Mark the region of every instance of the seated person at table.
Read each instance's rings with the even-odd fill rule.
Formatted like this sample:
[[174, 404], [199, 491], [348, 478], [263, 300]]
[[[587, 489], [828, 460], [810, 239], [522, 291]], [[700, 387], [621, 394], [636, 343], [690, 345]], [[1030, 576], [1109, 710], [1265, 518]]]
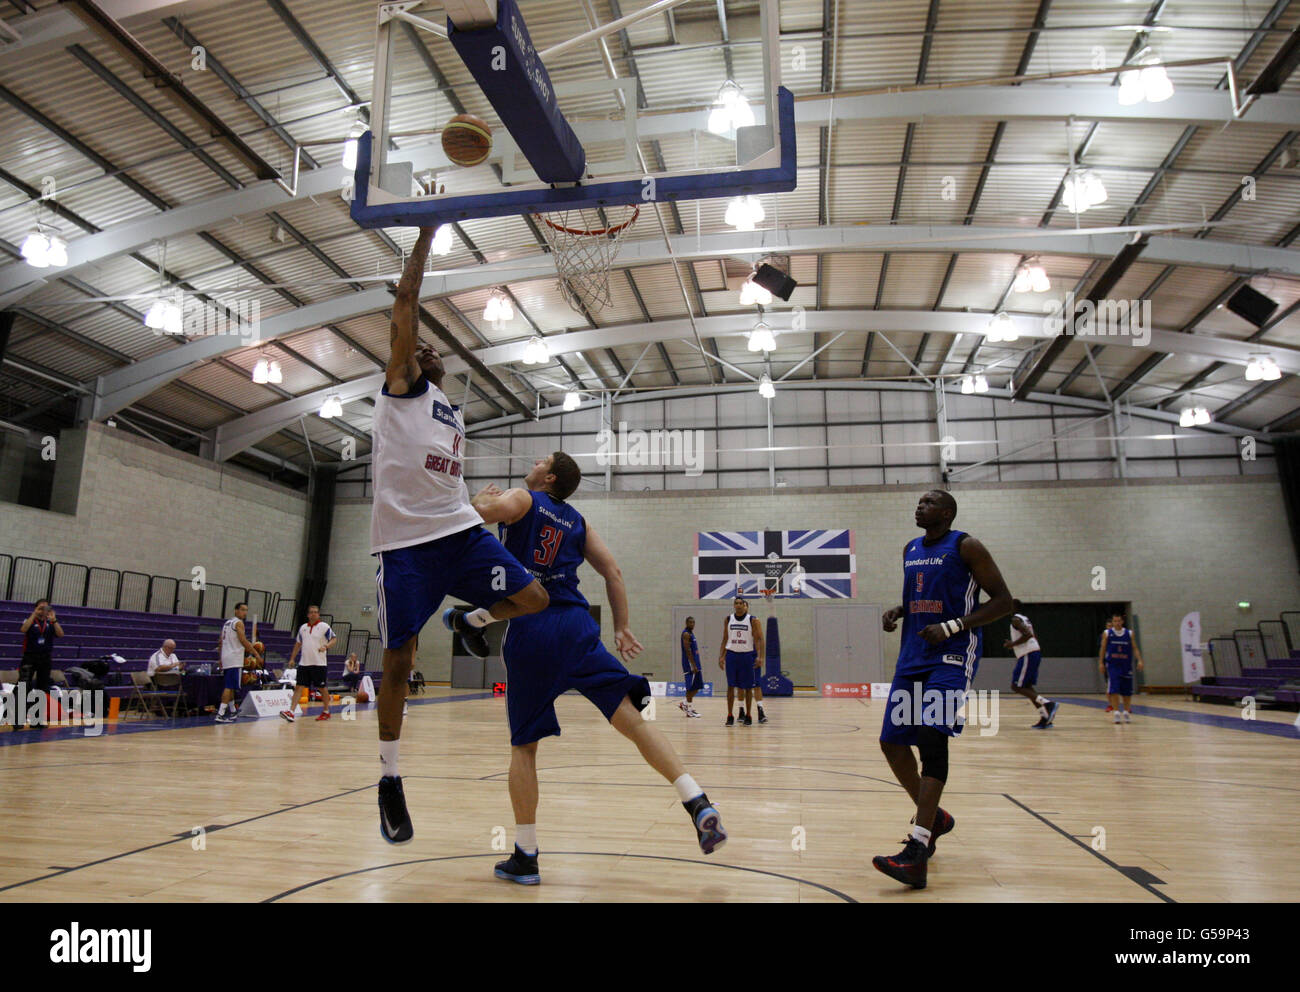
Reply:
[[166, 639], [159, 650], [154, 652], [149, 659], [147, 673], [151, 679], [158, 674], [181, 674], [185, 668], [175, 653], [176, 645], [173, 639]]
[[360, 683], [363, 673], [356, 652], [349, 654], [345, 664], [345, 670], [342, 676], [342, 681], [350, 690], [355, 691]]

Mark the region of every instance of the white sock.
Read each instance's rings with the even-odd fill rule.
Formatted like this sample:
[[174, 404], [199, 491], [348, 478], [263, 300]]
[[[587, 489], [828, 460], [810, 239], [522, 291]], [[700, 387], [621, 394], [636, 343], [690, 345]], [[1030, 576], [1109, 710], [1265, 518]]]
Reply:
[[470, 612], [466, 613], [464, 619], [471, 626], [477, 628], [481, 628], [493, 622], [495, 618], [492, 617], [489, 610], [480, 608]]
[[691, 775], [684, 773], [675, 780], [673, 784], [677, 791], [682, 802], [688, 802], [704, 793], [703, 792]]
[[218, 715], [224, 715], [227, 710], [227, 703], [221, 703], [218, 711]]
[[535, 824], [522, 825], [516, 824], [516, 845], [526, 854], [530, 856], [536, 856], [538, 852], [537, 840]]
[[911, 837], [928, 846], [931, 839], [931, 831], [914, 825], [911, 832]]
[[1046, 705], [1046, 703], [1050, 701], [1040, 695], [1039, 695], [1034, 698], [1033, 702], [1038, 706], [1042, 707]]
[[400, 741], [381, 741], [379, 742], [381, 769], [381, 776], [398, 776], [398, 758]]
[[1046, 706], [1040, 703], [1037, 708], [1040, 714], [1045, 720], [1048, 716], [1048, 712]]

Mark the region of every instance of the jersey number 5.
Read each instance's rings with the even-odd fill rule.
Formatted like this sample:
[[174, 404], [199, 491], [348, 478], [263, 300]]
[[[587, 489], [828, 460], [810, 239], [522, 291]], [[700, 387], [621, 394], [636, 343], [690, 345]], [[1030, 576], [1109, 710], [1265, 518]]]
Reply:
[[534, 560], [536, 564], [547, 567], [552, 564], [556, 556], [563, 534], [559, 529], [551, 526], [543, 526], [540, 532], [540, 547], [534, 551]]

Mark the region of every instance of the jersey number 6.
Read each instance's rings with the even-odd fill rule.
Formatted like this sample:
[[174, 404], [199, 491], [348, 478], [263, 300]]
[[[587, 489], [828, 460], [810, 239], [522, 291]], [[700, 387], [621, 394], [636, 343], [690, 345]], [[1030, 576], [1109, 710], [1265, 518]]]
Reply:
[[563, 534], [559, 529], [551, 526], [543, 526], [540, 531], [540, 547], [534, 551], [534, 562], [539, 565], [549, 567], [555, 559]]

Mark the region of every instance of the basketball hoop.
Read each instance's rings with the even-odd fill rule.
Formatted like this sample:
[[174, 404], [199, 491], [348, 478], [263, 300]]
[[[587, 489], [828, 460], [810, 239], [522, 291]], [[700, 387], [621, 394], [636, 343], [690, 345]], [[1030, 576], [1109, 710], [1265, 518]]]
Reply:
[[761, 590], [761, 593], [768, 607], [770, 608], [774, 598], [775, 590], [766, 588]]
[[560, 289], [572, 309], [581, 314], [584, 309], [601, 309], [610, 302], [609, 275], [623, 237], [639, 217], [640, 207], [633, 205], [620, 205], [600, 208], [583, 207], [557, 211], [547, 216], [533, 214], [555, 259]]

